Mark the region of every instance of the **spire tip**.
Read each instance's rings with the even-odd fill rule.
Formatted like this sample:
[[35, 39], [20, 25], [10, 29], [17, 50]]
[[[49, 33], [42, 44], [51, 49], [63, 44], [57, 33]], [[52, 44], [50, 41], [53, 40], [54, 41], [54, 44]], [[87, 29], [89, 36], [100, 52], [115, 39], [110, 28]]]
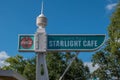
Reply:
[[43, 0], [42, 1], [41, 10], [41, 14], [43, 14], [44, 4]]

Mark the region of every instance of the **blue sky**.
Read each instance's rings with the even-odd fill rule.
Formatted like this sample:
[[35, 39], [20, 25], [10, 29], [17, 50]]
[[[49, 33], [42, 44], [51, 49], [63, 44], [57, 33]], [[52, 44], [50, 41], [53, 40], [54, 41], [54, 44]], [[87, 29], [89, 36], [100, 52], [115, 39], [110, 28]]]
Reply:
[[[49, 34], [106, 34], [108, 37], [107, 30], [107, 26], [108, 26], [110, 22], [110, 18], [111, 14], [114, 10], [114, 6], [116, 5], [117, 0], [44, 0], [44, 13], [45, 15], [48, 19], [48, 24], [46, 28], [46, 32]], [[18, 54], [22, 55], [27, 58], [30, 57], [35, 56], [35, 54], [33, 53], [23, 53], [18, 52], [17, 48], [18, 46], [18, 34], [33, 34], [35, 33], [37, 28], [36, 23], [36, 17], [40, 14], [41, 4], [41, 0], [1, 0], [0, 3], [0, 47], [0, 52], [2, 53], [3, 51], [7, 53], [8, 56], [14, 56]], [[94, 52], [80, 52], [82, 53], [78, 56], [85, 62], [89, 62], [91, 60], [92, 54], [96, 53]]]

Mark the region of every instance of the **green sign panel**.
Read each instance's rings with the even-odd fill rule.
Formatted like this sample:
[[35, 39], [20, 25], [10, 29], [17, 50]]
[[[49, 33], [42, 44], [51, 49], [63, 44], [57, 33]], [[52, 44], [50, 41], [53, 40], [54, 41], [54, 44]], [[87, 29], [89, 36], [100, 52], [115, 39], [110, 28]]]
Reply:
[[18, 47], [19, 51], [28, 51], [26, 52], [30, 51], [34, 51], [34, 35], [19, 35], [19, 43]]
[[47, 50], [50, 51], [92, 51], [96, 50], [100, 48], [104, 42], [105, 38], [105, 35], [47, 35]]

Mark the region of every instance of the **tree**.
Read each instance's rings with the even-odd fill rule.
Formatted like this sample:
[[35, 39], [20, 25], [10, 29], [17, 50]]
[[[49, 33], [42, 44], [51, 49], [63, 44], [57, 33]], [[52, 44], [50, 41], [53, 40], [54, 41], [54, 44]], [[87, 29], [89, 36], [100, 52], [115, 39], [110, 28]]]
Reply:
[[[71, 66], [68, 71], [63, 78], [63, 80], [88, 80], [90, 76], [90, 72], [88, 66], [84, 66], [83, 62], [78, 58], [76, 58], [73, 62]], [[65, 59], [64, 58], [65, 63], [66, 67], [65, 67], [63, 71], [64, 71], [69, 64], [70, 64], [71, 58], [72, 58], [76, 55], [74, 54], [66, 53], [65, 55], [64, 53]], [[63, 73], [63, 72], [62, 71], [62, 73]]]
[[12, 70], [17, 72], [21, 74], [29, 80], [35, 80], [35, 67], [36, 61], [35, 63], [35, 58], [31, 59], [25, 59], [21, 56], [20, 55], [16, 55], [16, 56], [8, 58], [7, 60], [6, 58], [6, 62], [9, 63], [9, 66], [5, 66], [1, 69], [6, 70]]
[[111, 18], [111, 22], [109, 26], [108, 25], [108, 30], [109, 38], [106, 42], [104, 48], [99, 51], [95, 54], [94, 54], [92, 59], [93, 63], [93, 66], [97, 64], [98, 66], [99, 64], [99, 67], [93, 74], [100, 78], [100, 80], [104, 80], [113, 79], [111, 78], [115, 77], [119, 80], [120, 78], [120, 0], [117, 6], [116, 5], [116, 9], [115, 11], [112, 15]]
[[[74, 56], [76, 55], [69, 53], [60, 53], [54, 52], [52, 53], [48, 53], [46, 59], [47, 57], [47, 63], [49, 75], [49, 79], [52, 80], [58, 80], [68, 65], [70, 61], [70, 59]], [[17, 56], [11, 57], [6, 60], [6, 63], [7, 61], [10, 65], [8, 66], [4, 66], [3, 69], [6, 70], [12, 70], [16, 71], [24, 76], [29, 80], [35, 80], [35, 70], [36, 66], [35, 68], [36, 63], [35, 61], [35, 57], [30, 59], [24, 59], [22, 56], [18, 55]], [[82, 80], [87, 80], [90, 74], [89, 72], [89, 68], [88, 67], [83, 65], [83, 63], [80, 59], [76, 58], [76, 60], [75, 60], [70, 68], [63, 78], [63, 80], [74, 80], [76, 78], [81, 77]]]
[[60, 73], [63, 73], [64, 68], [66, 68], [65, 61], [62, 59], [65, 57], [63, 53], [62, 54], [55, 52], [53, 53], [48, 53], [47, 58], [47, 63], [49, 74], [49, 79], [52, 80], [58, 80], [59, 78], [62, 74]]
[[[68, 71], [63, 79], [64, 80], [88, 80], [90, 77], [90, 72], [88, 67], [86, 66], [84, 66], [83, 62], [81, 60], [77, 59], [73, 62], [73, 63]], [[73, 68], [73, 66], [74, 66], [74, 67]]]
[[108, 32], [110, 37], [109, 42], [110, 40], [110, 44], [111, 50], [110, 51], [111, 53], [119, 56], [120, 58], [120, 53], [119, 55], [120, 49], [119, 51], [120, 45], [120, 1], [119, 4], [117, 6], [116, 10], [112, 16], [111, 19], [111, 23], [108, 28]]

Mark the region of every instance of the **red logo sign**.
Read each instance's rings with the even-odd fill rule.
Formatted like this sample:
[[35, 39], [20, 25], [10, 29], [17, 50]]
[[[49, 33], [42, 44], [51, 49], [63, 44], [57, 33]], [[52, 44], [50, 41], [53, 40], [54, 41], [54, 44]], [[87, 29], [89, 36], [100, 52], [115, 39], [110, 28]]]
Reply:
[[23, 37], [21, 40], [20, 44], [23, 48], [27, 49], [31, 47], [32, 47], [33, 43], [33, 42], [32, 38], [28, 36], [29, 37]]

